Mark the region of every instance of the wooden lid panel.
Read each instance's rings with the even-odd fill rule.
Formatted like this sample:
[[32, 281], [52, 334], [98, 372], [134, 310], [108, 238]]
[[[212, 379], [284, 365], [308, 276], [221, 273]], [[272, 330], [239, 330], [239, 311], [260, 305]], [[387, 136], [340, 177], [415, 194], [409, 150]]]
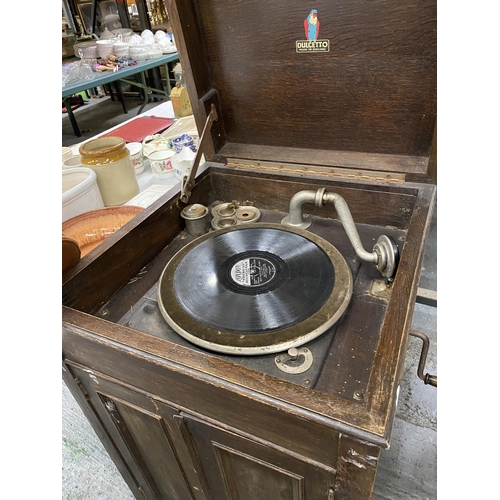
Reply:
[[[204, 62], [189, 54], [190, 64], [206, 64], [210, 88], [216, 89], [227, 142], [293, 148], [429, 157], [436, 117], [436, 0], [375, 0], [368, 2], [359, 0], [319, 1], [315, 3], [320, 23], [319, 40], [329, 40], [329, 52], [297, 53], [296, 41], [305, 40], [304, 23], [310, 8], [302, 2], [287, 0], [258, 1], [192, 0], [191, 5], [199, 27], [199, 39], [203, 41]], [[187, 12], [186, 2], [172, 1], [179, 11], [181, 27], [183, 12]], [[208, 86], [197, 81], [197, 89]]]

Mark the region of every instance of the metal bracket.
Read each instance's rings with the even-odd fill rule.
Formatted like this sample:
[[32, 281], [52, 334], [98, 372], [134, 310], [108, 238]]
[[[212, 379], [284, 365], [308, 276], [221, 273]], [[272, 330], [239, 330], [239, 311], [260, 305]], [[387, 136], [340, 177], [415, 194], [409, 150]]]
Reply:
[[312, 366], [313, 360], [313, 356], [310, 350], [306, 348], [290, 348], [286, 353], [276, 356], [275, 361], [277, 367], [282, 371], [287, 373], [298, 374], [305, 372]]
[[182, 181], [180, 200], [184, 203], [187, 203], [194, 187], [196, 174], [203, 152], [205, 144], [210, 132], [213, 122], [218, 120], [218, 116], [214, 104], [212, 104], [210, 113], [208, 115], [202, 132], [193, 164], [189, 177], [185, 176]]

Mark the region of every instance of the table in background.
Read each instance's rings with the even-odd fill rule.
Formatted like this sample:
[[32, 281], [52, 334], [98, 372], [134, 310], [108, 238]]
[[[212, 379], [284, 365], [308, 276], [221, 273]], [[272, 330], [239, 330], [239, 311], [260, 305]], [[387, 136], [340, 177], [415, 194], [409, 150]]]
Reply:
[[[159, 58], [142, 62], [138, 62], [136, 65], [126, 67], [114, 72], [110, 70], [100, 73], [95, 72], [95, 77], [91, 80], [80, 81], [65, 85], [62, 89], [62, 95], [63, 103], [66, 108], [72, 126], [76, 136], [80, 137], [81, 135], [79, 128], [71, 108], [69, 96], [99, 86], [115, 82], [122, 81], [143, 89], [144, 91], [144, 101], [138, 112], [139, 115], [147, 103], [150, 97], [156, 97], [164, 99], [169, 97], [171, 90], [169, 75], [168, 63], [173, 62], [178, 60], [178, 52], [170, 54], [166, 54]], [[167, 90], [153, 87], [151, 83], [148, 85], [144, 72], [161, 66], [165, 66], [166, 72], [166, 84]], [[135, 75], [140, 75], [140, 82], [130, 80], [126, 79]], [[121, 95], [118, 84], [117, 90], [126, 114], [123, 96]]]

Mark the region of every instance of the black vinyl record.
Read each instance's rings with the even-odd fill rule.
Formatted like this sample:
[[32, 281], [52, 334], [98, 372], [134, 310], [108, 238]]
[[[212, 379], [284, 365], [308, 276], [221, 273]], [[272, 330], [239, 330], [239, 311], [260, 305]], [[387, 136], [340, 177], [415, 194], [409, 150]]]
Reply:
[[264, 351], [275, 352], [301, 344], [319, 335], [332, 325], [346, 308], [352, 292], [352, 276], [342, 256], [332, 245], [308, 232], [274, 224], [255, 223], [251, 225], [214, 231], [195, 240], [175, 255], [163, 272], [158, 289], [158, 301], [162, 314], [173, 329], [187, 339], [206, 348], [222, 352], [240, 354], [259, 354]]

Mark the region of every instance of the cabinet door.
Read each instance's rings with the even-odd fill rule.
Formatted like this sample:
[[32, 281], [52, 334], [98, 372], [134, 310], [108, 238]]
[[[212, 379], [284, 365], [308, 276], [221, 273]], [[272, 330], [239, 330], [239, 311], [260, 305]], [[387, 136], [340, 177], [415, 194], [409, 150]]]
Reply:
[[[157, 500], [205, 500], [205, 496], [199, 483], [196, 469], [192, 463], [185, 461], [189, 454], [185, 449], [184, 440], [173, 418], [180, 413], [172, 408], [107, 378], [72, 367], [73, 372], [85, 390], [87, 398], [119, 453], [135, 481], [144, 498]], [[182, 467], [180, 461], [188, 466]]]
[[194, 448], [204, 470], [204, 474], [214, 499], [222, 500], [334, 500], [335, 470], [267, 443], [259, 442], [212, 425], [193, 417], [182, 414], [183, 424], [188, 430]]

